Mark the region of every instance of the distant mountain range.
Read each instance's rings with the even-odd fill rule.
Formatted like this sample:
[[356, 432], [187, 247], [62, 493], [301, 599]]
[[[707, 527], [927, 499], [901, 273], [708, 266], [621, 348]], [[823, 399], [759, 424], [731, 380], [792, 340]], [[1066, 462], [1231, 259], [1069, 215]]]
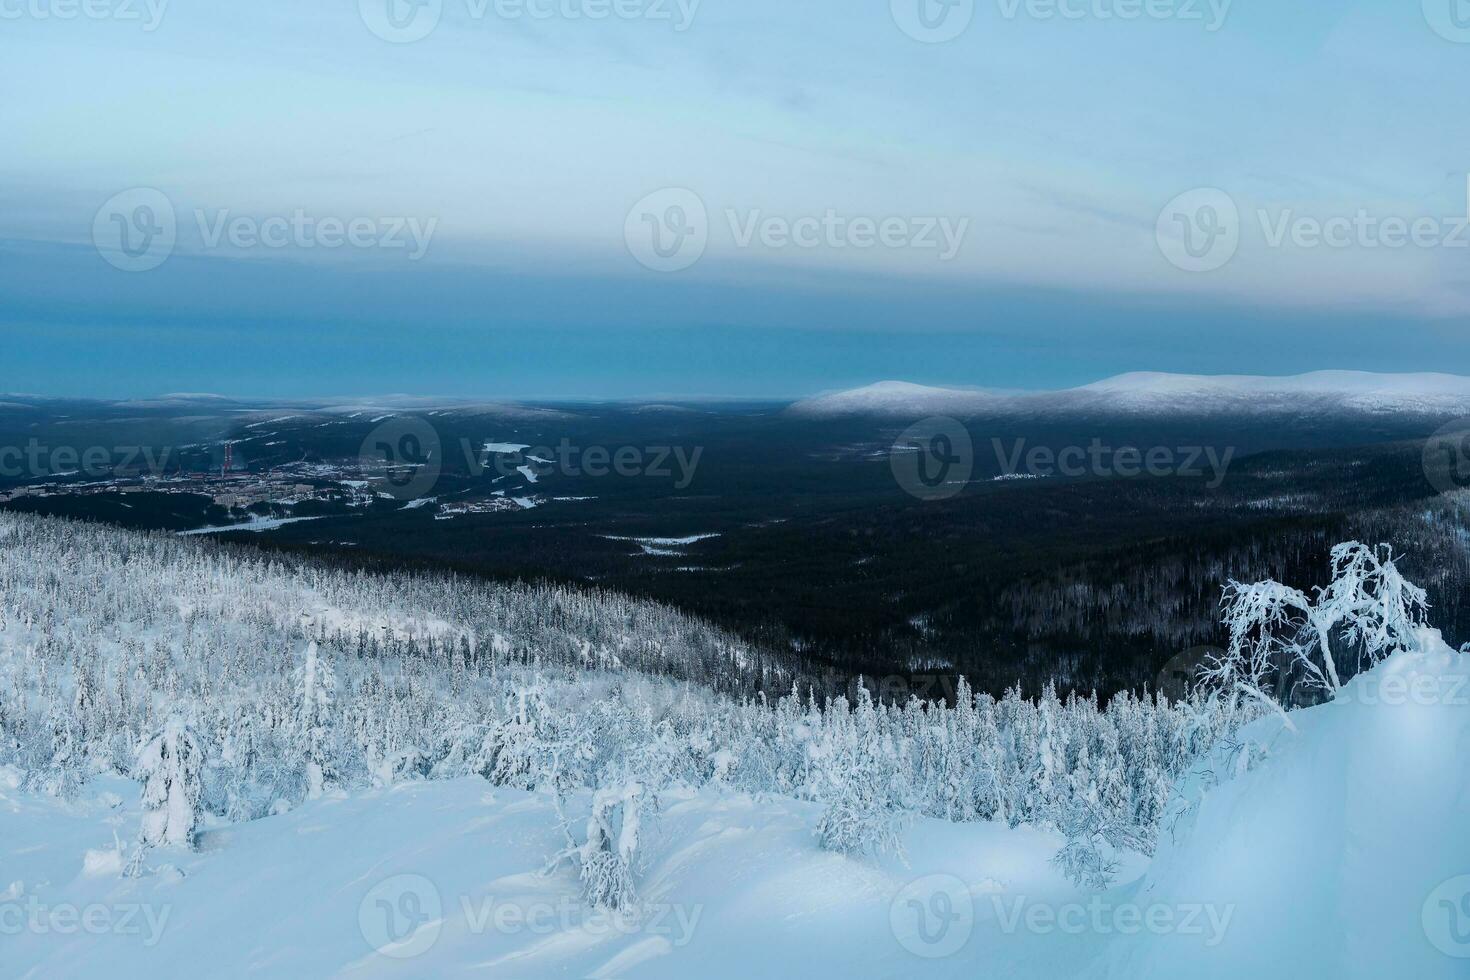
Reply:
[[1470, 415], [1470, 377], [1432, 373], [1395, 374], [1343, 371], [1323, 371], [1294, 376], [1213, 376], [1134, 372], [1067, 390], [1022, 392], [987, 389], [938, 388], [893, 381], [801, 400], [790, 407], [790, 414], [808, 418], [875, 417], [916, 418], [928, 415], [1084, 415], [1093, 414], [1146, 416], [1285, 415], [1394, 415], [1441, 416]]
[[[1050, 391], [932, 387], [901, 381], [884, 381], [863, 387], [818, 395], [792, 403], [786, 412], [794, 418], [921, 418], [926, 416], [1111, 417], [1330, 416], [1451, 418], [1470, 415], [1470, 377], [1438, 373], [1393, 374], [1351, 371], [1321, 371], [1292, 376], [1191, 375], [1148, 372], [1127, 373], [1075, 388]], [[411, 415], [546, 420], [613, 407], [644, 413], [681, 413], [709, 405], [703, 402], [635, 401], [584, 403], [541, 399], [528, 403], [480, 399], [404, 395], [278, 399], [250, 399], [198, 393], [177, 393], [148, 398], [111, 400], [0, 393], [0, 410], [20, 413], [99, 408], [111, 413], [174, 414], [183, 411], [251, 421], [284, 413], [341, 418]]]
[[551, 409], [506, 401], [397, 394], [367, 397], [337, 397], [289, 399], [240, 398], [204, 393], [174, 393], [145, 398], [115, 399], [76, 398], [15, 393], [0, 393], [0, 410], [25, 411], [54, 411], [60, 408], [100, 409], [108, 412], [169, 413], [188, 411], [221, 416], [238, 416], [245, 420], [288, 412], [304, 415], [337, 417], [419, 415], [485, 416], [510, 419], [539, 419], [560, 417], [563, 413]]

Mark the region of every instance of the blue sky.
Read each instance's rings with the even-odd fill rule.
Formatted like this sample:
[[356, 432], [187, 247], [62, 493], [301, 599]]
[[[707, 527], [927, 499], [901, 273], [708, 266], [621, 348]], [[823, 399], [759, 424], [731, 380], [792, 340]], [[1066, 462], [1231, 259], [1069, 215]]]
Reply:
[[[618, 0], [621, 16], [590, 19], [596, 0], [436, 0], [438, 8], [397, 7], [402, 23], [435, 28], [411, 44], [383, 40], [385, 0], [225, 5], [175, 0], [99, 0], [100, 18], [60, 19], [65, 0], [0, 0], [6, 151], [0, 158], [0, 389], [111, 396], [184, 389], [268, 395], [402, 391], [512, 397], [738, 394], [779, 397], [897, 377], [925, 382], [1050, 388], [1131, 369], [1279, 373], [1325, 368], [1470, 371], [1469, 217], [1470, 132], [1462, 125], [1470, 46], [1447, 1], [1284, 4], [1225, 0], [975, 0], [967, 27], [944, 44], [914, 39], [910, 1]], [[107, 230], [137, 215], [139, 187], [167, 202], [176, 238], [156, 267], [124, 272]], [[689, 213], [690, 193], [701, 211], [695, 260], [671, 272], [646, 267], [636, 236]], [[1203, 189], [1228, 201], [1236, 234], [1191, 272], [1172, 238], [1176, 206], [1197, 223], [1216, 213]], [[323, 248], [332, 223], [359, 226], [358, 244]], [[1420, 225], [1422, 242], [1389, 248], [1395, 225]], [[1325, 246], [1311, 229], [1336, 220], [1342, 242]], [[863, 236], [888, 221], [891, 239]]]

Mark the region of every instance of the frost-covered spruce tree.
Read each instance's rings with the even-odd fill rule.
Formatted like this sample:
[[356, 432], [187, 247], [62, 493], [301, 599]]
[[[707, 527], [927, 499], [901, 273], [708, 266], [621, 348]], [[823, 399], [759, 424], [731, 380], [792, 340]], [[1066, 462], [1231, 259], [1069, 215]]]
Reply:
[[168, 846], [192, 847], [200, 815], [199, 806], [202, 795], [201, 775], [205, 759], [197, 738], [180, 717], [172, 716], [139, 750], [134, 774], [145, 782], [141, 803], [144, 811], [140, 833], [140, 843], [143, 847]]
[[1065, 787], [1065, 738], [1059, 722], [1061, 706], [1052, 683], [1047, 682], [1037, 712], [1040, 736], [1031, 773], [1031, 795], [1035, 800], [1033, 808], [1033, 819], [1042, 825], [1059, 823], [1055, 810]]
[[824, 744], [813, 748], [827, 805], [814, 830], [823, 848], [849, 854], [866, 853], [903, 855], [901, 833], [907, 817], [894, 758], [896, 754], [889, 738], [879, 729], [877, 713], [866, 688], [858, 688], [858, 709], [850, 715], [843, 697], [829, 704], [829, 713], [836, 715], [839, 725], [829, 731]]
[[259, 788], [259, 779], [263, 774], [261, 742], [257, 735], [255, 716], [253, 712], [240, 707], [231, 721], [220, 743], [220, 767], [222, 771], [222, 790], [225, 796], [224, 815], [233, 822], [255, 819], [267, 812], [271, 801]]
[[99, 691], [91, 670], [84, 661], [75, 671], [75, 684], [72, 702], [72, 717], [77, 729], [77, 736], [85, 751], [91, 753], [94, 734], [105, 727], [105, 722], [99, 719]]
[[44, 792], [63, 799], [73, 798], [85, 779], [84, 758], [72, 718], [53, 706], [48, 723], [52, 736], [51, 762], [43, 769], [39, 783]]
[[1005, 752], [997, 722], [994, 700], [988, 695], [981, 695], [976, 698], [979, 709], [979, 722], [976, 748], [978, 759], [975, 772], [974, 791], [975, 811], [978, 819], [1008, 822], [1007, 795], [1003, 782], [1005, 775]]
[[330, 662], [320, 657], [317, 641], [310, 641], [306, 649], [304, 664], [294, 672], [296, 707], [292, 736], [294, 752], [302, 761], [306, 777], [308, 798], [320, 798], [328, 781], [336, 775], [331, 743], [333, 736], [332, 708], [335, 702], [337, 686], [336, 676]]

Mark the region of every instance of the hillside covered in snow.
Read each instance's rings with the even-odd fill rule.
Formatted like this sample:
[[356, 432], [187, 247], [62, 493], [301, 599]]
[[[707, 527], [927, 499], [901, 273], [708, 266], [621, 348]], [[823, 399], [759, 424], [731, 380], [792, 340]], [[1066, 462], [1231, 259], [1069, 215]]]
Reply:
[[788, 410], [797, 417], [834, 418], [857, 416], [916, 418], [928, 415], [972, 416], [977, 415], [1112, 415], [1172, 418], [1226, 415], [1239, 416], [1289, 414], [1324, 416], [1340, 414], [1449, 417], [1470, 414], [1470, 377], [1435, 373], [1387, 374], [1353, 371], [1323, 371], [1282, 377], [1185, 375], [1148, 372], [1128, 373], [1075, 388], [1056, 391], [1020, 392], [930, 387], [892, 380], [799, 401]]
[[[207, 971], [220, 976], [728, 977], [732, 976], [1173, 978], [1181, 975], [1286, 977], [1459, 977], [1470, 948], [1470, 856], [1463, 831], [1470, 814], [1470, 700], [1465, 659], [1422, 625], [1423, 593], [1399, 577], [1386, 550], [1345, 544], [1334, 551], [1331, 585], [1310, 595], [1275, 583], [1232, 586], [1226, 606], [1234, 642], [1188, 699], [989, 696], [958, 683], [951, 702], [888, 699], [752, 694], [718, 678], [759, 669], [758, 655], [689, 618], [610, 595], [291, 565], [213, 543], [0, 514], [0, 972], [7, 976], [168, 976]], [[1318, 706], [1288, 711], [1286, 676], [1316, 684]], [[1349, 650], [1312, 646], [1310, 632], [1352, 639]]]

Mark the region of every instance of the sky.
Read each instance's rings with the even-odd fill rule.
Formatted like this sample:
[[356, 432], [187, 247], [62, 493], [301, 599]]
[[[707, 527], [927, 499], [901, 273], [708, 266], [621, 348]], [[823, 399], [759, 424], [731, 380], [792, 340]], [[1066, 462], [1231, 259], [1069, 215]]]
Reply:
[[181, 390], [278, 397], [399, 392], [505, 398], [726, 396], [789, 397], [895, 378], [933, 384], [1059, 388], [1130, 370], [1285, 374], [1321, 368], [1470, 372], [1470, 148], [1462, 100], [1470, 84], [1470, 3], [1465, 0], [881, 0], [346, 0], [225, 4], [183, 0], [0, 0], [0, 341], [0, 390], [117, 397]]

